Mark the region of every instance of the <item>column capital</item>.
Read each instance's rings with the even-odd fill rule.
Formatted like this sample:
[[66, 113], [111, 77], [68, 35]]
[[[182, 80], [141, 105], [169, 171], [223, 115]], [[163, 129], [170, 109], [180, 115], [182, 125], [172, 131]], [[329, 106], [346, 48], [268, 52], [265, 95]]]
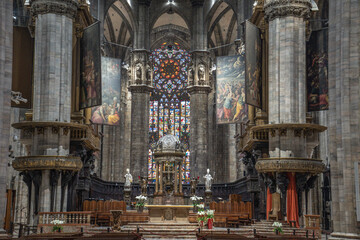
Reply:
[[77, 13], [78, 3], [76, 0], [33, 0], [31, 3], [31, 12], [32, 16], [36, 17], [38, 15], [51, 13], [59, 15], [63, 15], [73, 19], [75, 18]]
[[150, 6], [151, 2], [151, 0], [138, 0], [138, 4], [141, 5], [143, 5]]
[[153, 89], [153, 87], [143, 84], [139, 85], [133, 84], [135, 85], [130, 85], [128, 88], [131, 93], [148, 93], [152, 91]]
[[311, 3], [310, 0], [267, 0], [265, 3], [264, 8], [265, 12], [265, 16], [268, 21], [271, 21], [277, 18], [288, 17], [286, 16], [291, 16], [308, 19], [310, 16]]
[[204, 4], [204, 0], [191, 0], [191, 3], [193, 7], [202, 7]]
[[191, 94], [197, 93], [208, 94], [211, 92], [211, 87], [209, 86], [193, 85], [195, 86], [191, 86], [187, 88], [188, 92]]

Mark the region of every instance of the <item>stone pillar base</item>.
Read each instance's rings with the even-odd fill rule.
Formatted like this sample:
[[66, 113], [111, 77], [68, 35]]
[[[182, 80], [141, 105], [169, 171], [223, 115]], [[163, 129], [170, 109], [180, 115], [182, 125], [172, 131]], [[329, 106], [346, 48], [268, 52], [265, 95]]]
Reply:
[[212, 192], [210, 191], [205, 191], [205, 201], [204, 199], [205, 203], [205, 207], [209, 207], [210, 203], [212, 200]]
[[355, 233], [349, 233], [337, 232], [333, 232], [330, 236], [329, 240], [333, 240], [346, 239], [360, 239], [360, 235]]
[[125, 187], [124, 192], [124, 200], [127, 206], [130, 206], [131, 202], [131, 189], [126, 189]]

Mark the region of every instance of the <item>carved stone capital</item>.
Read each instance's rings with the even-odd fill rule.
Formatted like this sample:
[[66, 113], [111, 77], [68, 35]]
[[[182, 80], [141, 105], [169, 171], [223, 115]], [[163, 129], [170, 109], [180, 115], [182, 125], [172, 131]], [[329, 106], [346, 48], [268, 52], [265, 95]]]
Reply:
[[187, 89], [189, 93], [190, 94], [194, 94], [198, 93], [205, 94], [209, 94], [211, 91], [211, 87], [209, 86], [204, 86], [194, 85], [196, 86], [191, 86], [187, 88]]
[[143, 84], [140, 85], [130, 85], [128, 88], [131, 93], [148, 93], [152, 91], [153, 89], [154, 88], [147, 85]]
[[73, 19], [76, 17], [78, 5], [78, 2], [74, 0], [33, 0], [31, 4], [31, 12], [32, 16], [36, 17], [38, 15], [51, 13], [59, 15], [63, 15]]
[[285, 17], [290, 16], [298, 17], [308, 19], [310, 16], [311, 3], [310, 0], [267, 0], [264, 6], [265, 14], [265, 16], [268, 21], [271, 21], [277, 18]]

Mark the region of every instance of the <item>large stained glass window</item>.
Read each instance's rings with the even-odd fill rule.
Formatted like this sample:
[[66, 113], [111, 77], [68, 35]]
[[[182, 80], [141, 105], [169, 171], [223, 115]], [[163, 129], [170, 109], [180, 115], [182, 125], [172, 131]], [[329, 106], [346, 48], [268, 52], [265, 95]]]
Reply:
[[188, 52], [180, 48], [179, 43], [168, 43], [164, 42], [160, 48], [153, 51], [151, 55], [151, 60], [153, 64], [154, 71], [153, 76], [153, 85], [154, 89], [151, 93], [150, 100], [149, 131], [150, 145], [148, 163], [148, 177], [150, 181], [154, 181], [156, 176], [156, 167], [153, 158], [153, 150], [157, 141], [166, 134], [172, 134], [178, 137], [184, 146], [186, 153], [182, 167], [184, 176], [185, 182], [189, 182], [190, 176], [190, 154], [189, 147], [190, 125], [190, 98], [186, 89], [187, 85], [187, 70], [190, 60], [190, 56]]

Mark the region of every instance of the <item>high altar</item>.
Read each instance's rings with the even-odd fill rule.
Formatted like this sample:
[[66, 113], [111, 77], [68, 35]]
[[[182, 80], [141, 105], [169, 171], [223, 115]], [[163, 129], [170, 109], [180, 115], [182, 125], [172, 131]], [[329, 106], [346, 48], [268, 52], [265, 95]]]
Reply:
[[154, 151], [154, 158], [156, 165], [156, 175], [154, 199], [153, 201], [154, 205], [146, 205], [149, 211], [150, 221], [165, 221], [187, 222], [187, 218], [189, 214], [189, 210], [192, 206], [188, 205], [184, 205], [184, 195], [182, 191], [182, 184], [183, 178], [182, 165], [185, 154], [182, 146], [178, 138], [169, 134], [161, 138], [158, 142], [155, 150]]

